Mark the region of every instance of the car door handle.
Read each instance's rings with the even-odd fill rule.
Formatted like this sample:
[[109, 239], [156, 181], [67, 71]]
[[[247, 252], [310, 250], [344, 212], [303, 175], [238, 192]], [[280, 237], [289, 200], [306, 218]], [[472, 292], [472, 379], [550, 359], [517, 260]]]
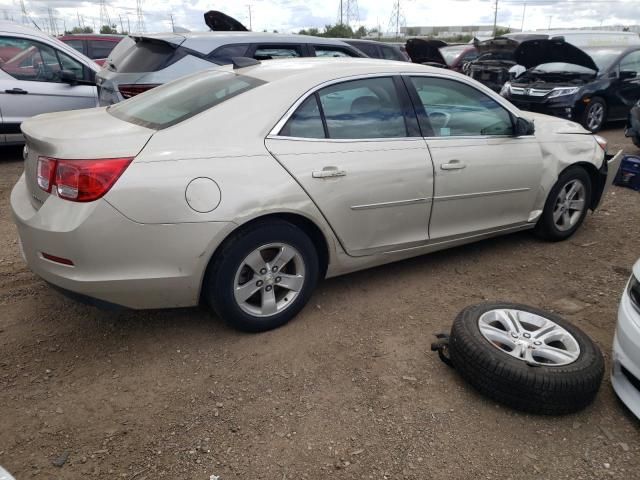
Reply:
[[10, 94], [16, 94], [25, 95], [29, 92], [20, 88], [14, 88], [12, 89], [7, 89], [6, 88], [5, 93]]
[[443, 170], [458, 170], [466, 168], [466, 164], [457, 160], [451, 160], [449, 163], [441, 164], [440, 167]]
[[346, 170], [341, 170], [336, 167], [325, 167], [320, 171], [312, 171], [312, 178], [329, 178], [346, 176]]

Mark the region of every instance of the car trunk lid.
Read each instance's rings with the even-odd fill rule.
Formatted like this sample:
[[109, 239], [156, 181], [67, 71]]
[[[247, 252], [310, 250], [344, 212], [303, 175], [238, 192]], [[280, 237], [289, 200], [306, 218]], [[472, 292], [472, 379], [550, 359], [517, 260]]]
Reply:
[[40, 156], [70, 160], [97, 159], [109, 159], [136, 156], [143, 148], [156, 131], [117, 119], [109, 114], [102, 108], [41, 115], [27, 120], [21, 126], [25, 139], [25, 175], [33, 206], [38, 209], [50, 194], [39, 188], [37, 181], [37, 163]]

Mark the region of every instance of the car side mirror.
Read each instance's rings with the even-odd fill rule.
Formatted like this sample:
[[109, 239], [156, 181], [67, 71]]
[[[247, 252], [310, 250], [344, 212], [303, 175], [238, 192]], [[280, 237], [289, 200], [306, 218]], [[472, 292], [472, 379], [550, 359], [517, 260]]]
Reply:
[[626, 80], [633, 79], [637, 77], [637, 72], [629, 70], [621, 70], [619, 74], [619, 78], [622, 80]]
[[515, 125], [515, 131], [514, 133], [516, 137], [532, 135], [535, 133], [535, 128], [534, 123], [523, 118], [517, 117]]
[[76, 85], [78, 82], [77, 76], [76, 76], [75, 72], [74, 72], [70, 70], [61, 70], [59, 73], [59, 77], [61, 82], [70, 84], [71, 85]]

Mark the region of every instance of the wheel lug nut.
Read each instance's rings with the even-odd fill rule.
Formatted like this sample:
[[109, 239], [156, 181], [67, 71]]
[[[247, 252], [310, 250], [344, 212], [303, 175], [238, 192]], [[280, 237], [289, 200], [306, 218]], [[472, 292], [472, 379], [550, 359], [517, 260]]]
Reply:
[[271, 291], [273, 287], [271, 285], [267, 285], [265, 288], [266, 291], [269, 292]]
[[276, 277], [275, 282], [278, 283], [281, 281], [281, 277]]
[[259, 287], [261, 287], [263, 285], [263, 281], [259, 280], [256, 282], [256, 286]]
[[536, 341], [535, 340], [534, 345], [538, 346], [542, 345], [542, 342], [538, 341]]
[[272, 272], [274, 272], [274, 273], [278, 271], [278, 267], [277, 266], [273, 266], [275, 267], [272, 267]]
[[261, 270], [260, 268], [260, 274], [264, 275], [265, 274], [267, 273], [267, 269], [266, 268], [262, 268]]
[[532, 336], [528, 333], [524, 333], [523, 335], [525, 338], [529, 338]]
[[514, 332], [512, 332], [511, 335], [513, 338], [518, 338], [518, 334]]

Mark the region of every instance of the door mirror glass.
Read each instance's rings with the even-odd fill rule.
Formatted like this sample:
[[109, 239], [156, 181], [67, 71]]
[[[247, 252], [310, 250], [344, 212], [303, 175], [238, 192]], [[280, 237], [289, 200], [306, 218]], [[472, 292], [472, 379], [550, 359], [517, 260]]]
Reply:
[[533, 122], [532, 122], [520, 117], [516, 119], [515, 130], [515, 136], [522, 136], [533, 135], [535, 132], [535, 128]]

